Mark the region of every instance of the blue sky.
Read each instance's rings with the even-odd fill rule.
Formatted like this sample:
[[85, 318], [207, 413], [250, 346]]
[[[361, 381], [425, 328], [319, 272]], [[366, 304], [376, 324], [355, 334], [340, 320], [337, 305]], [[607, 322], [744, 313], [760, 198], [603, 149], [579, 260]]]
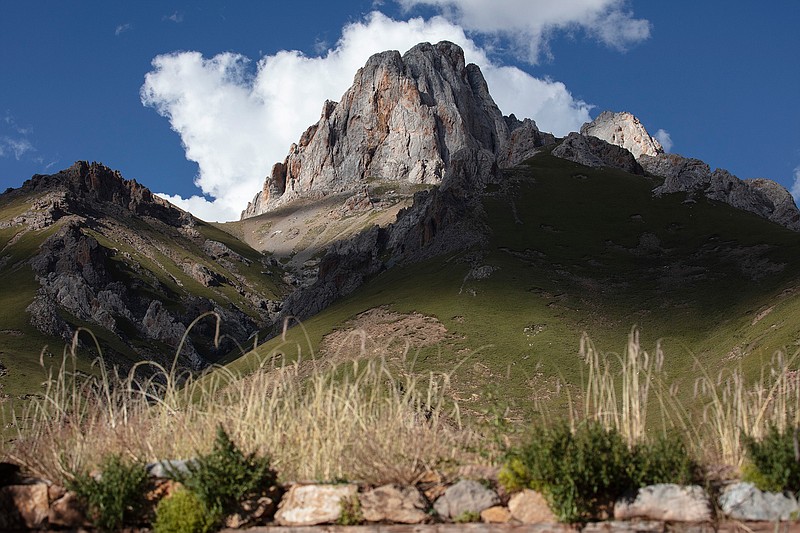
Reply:
[[0, 190], [18, 186], [34, 173], [53, 173], [80, 159], [101, 161], [207, 219], [233, 219], [258, 189], [273, 163], [282, 159], [304, 128], [317, 120], [325, 97], [337, 101], [369, 54], [395, 47], [403, 51], [421, 40], [453, 39], [465, 48], [468, 59], [481, 65], [502, 112], [533, 117], [542, 129], [562, 135], [605, 109], [634, 112], [651, 132], [669, 136], [673, 151], [727, 169], [742, 178], [769, 177], [791, 189], [800, 175], [800, 2], [792, 0], [733, 3], [721, 0], [656, 2], [613, 0], [504, 0], [262, 1], [258, 2], [118, 1], [30, 1], [4, 2], [0, 26]]

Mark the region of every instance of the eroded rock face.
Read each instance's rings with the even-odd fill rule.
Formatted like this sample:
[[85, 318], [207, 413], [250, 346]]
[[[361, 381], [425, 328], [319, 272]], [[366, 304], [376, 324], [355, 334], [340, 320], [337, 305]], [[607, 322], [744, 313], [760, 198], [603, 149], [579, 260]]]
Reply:
[[604, 111], [593, 121], [582, 126], [580, 133], [585, 136], [592, 136], [628, 150], [637, 160], [643, 155], [655, 156], [665, 151], [659, 142], [651, 136], [635, 116], [627, 112], [618, 112]]
[[458, 185], [459, 181], [455, 180], [449, 186], [417, 193], [412, 206], [399, 212], [396, 222], [385, 228], [374, 226], [347, 240], [338, 242], [331, 246], [319, 265], [317, 280], [311, 285], [289, 295], [283, 304], [282, 317], [291, 316], [304, 319], [314, 315], [341, 297], [351, 293], [370, 276], [398, 264], [412, 263], [456, 250], [463, 250], [484, 241], [487, 231], [481, 219], [483, 208], [478, 197]]
[[541, 132], [534, 121], [530, 119], [518, 120], [513, 114], [505, 119], [510, 131], [509, 138], [497, 152], [497, 163], [502, 168], [510, 168], [519, 164], [533, 156], [544, 146], [552, 145], [556, 142], [555, 136], [549, 133]]
[[449, 41], [433, 45], [423, 42], [402, 55], [394, 50], [374, 55], [356, 75], [352, 86], [343, 96], [340, 102], [325, 102], [320, 120], [303, 134], [298, 143], [293, 145], [285, 161], [274, 166], [262, 189], [243, 213], [243, 218], [258, 215], [276, 206], [312, 192], [352, 190], [370, 178], [418, 183], [439, 184], [450, 174], [486, 175], [496, 173], [495, 154], [507, 141], [509, 133], [508, 125], [489, 94], [487, 85], [479, 68], [473, 64], [466, 65], [462, 49]]

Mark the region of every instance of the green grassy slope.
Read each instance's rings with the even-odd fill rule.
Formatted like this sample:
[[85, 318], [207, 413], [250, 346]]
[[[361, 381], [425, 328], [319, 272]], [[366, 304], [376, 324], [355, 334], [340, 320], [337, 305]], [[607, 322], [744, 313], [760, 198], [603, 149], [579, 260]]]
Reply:
[[[174, 316], [198, 314], [191, 299], [198, 296], [211, 300], [224, 309], [239, 309], [257, 324], [263, 324], [264, 318], [259, 314], [258, 299], [281, 300], [287, 289], [281, 278], [284, 273], [276, 266], [264, 267], [262, 254], [211, 224], [196, 220], [193, 235], [186, 235], [163, 223], [98, 204], [87, 210], [81, 232], [96, 239], [108, 258], [105, 267], [113, 281], [121, 283], [145, 299], [160, 300]], [[66, 344], [64, 340], [42, 334], [33, 327], [26, 309], [34, 299], [41, 286], [29, 262], [39, 252], [44, 242], [65, 224], [66, 217], [41, 230], [32, 230], [17, 221], [0, 231], [0, 360], [6, 371], [0, 375], [0, 411], [5, 413], [7, 405], [39, 392], [51, 365], [60, 365]], [[135, 324], [123, 316], [115, 316], [116, 332], [78, 319], [60, 308], [60, 316], [74, 328], [81, 327], [89, 329], [99, 342], [105, 359], [126, 368], [144, 359], [172, 360], [176, 348], [159, 341], [146, 338]], [[3, 197], [0, 203], [0, 221], [7, 222], [31, 209], [38, 197], [19, 190]], [[190, 337], [201, 355], [212, 357], [214, 326], [210, 317], [191, 332]], [[220, 284], [206, 287], [181, 269], [180, 263], [197, 263], [219, 276]], [[92, 362], [98, 354], [88, 333], [83, 339], [77, 362], [79, 371], [93, 372]], [[203, 246], [206, 240], [219, 241], [240, 257], [223, 257], [218, 261], [204, 252]], [[221, 333], [228, 332], [224, 323]]]
[[322, 338], [365, 310], [385, 304], [399, 313], [417, 312], [437, 318], [449, 330], [448, 338], [417, 353], [415, 370], [456, 370], [453, 383], [464, 407], [477, 413], [506, 402], [519, 417], [531, 417], [536, 409], [534, 398], [566, 400], [556, 387], [557, 378], [573, 384], [581, 380], [582, 364], [577, 354], [581, 332], [587, 332], [602, 351], [621, 351], [632, 325], [640, 326], [644, 345], [651, 349], [660, 338], [666, 353], [668, 374], [688, 391], [697, 372], [694, 362], [698, 360], [714, 373], [723, 366], [740, 364], [753, 372], [779, 348], [794, 353], [800, 334], [800, 301], [797, 290], [800, 273], [800, 236], [748, 213], [702, 199], [686, 204], [684, 194], [653, 198], [650, 192], [658, 181], [607, 169], [592, 169], [542, 154], [507, 175], [509, 187], [486, 194], [483, 202], [491, 232], [490, 243], [477, 265], [495, 269], [487, 279], [467, 279], [475, 250], [383, 272], [353, 294], [290, 332], [285, 343], [276, 338], [228, 366], [246, 372], [278, 351], [295, 358], [299, 346], [305, 355], [318, 351]]

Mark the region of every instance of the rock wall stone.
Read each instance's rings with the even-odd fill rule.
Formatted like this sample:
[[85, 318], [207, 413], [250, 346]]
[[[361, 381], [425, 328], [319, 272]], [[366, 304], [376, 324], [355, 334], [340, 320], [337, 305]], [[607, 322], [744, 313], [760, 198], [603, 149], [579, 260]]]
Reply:
[[731, 519], [742, 520], [780, 522], [778, 521], [796, 520], [800, 512], [800, 507], [794, 495], [790, 494], [763, 492], [750, 483], [738, 482], [727, 486], [723, 489], [719, 498], [720, 507], [723, 513]]
[[335, 522], [340, 517], [342, 500], [355, 497], [358, 489], [357, 485], [347, 484], [343, 485], [293, 485], [281, 502], [275, 517], [276, 522], [283, 526], [308, 526]]
[[658, 484], [640, 488], [635, 494], [617, 501], [614, 506], [614, 518], [618, 520], [630, 520], [635, 519], [654, 520], [672, 522], [710, 522], [714, 518], [710, 499], [702, 487], [696, 485], [688, 486], [682, 486], [674, 484]]

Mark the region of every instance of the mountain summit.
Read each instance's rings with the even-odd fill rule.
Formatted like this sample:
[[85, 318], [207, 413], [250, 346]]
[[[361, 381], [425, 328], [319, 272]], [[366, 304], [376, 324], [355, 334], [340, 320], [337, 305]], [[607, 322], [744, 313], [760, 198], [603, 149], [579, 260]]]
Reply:
[[294, 199], [353, 189], [371, 179], [438, 185], [454, 174], [472, 177], [497, 175], [497, 155], [505, 148], [506, 160], [514, 155], [514, 150], [508, 147], [512, 130], [524, 125], [527, 131], [539, 133], [534, 123], [504, 118], [489, 93], [487, 84], [478, 66], [465, 63], [463, 50], [451, 42], [440, 42], [434, 45], [423, 42], [402, 55], [394, 50], [373, 55], [356, 74], [351, 88], [346, 91], [340, 102], [325, 101], [320, 121], [308, 128], [283, 162], [275, 164], [263, 187], [243, 213], [242, 218], [258, 215]]

